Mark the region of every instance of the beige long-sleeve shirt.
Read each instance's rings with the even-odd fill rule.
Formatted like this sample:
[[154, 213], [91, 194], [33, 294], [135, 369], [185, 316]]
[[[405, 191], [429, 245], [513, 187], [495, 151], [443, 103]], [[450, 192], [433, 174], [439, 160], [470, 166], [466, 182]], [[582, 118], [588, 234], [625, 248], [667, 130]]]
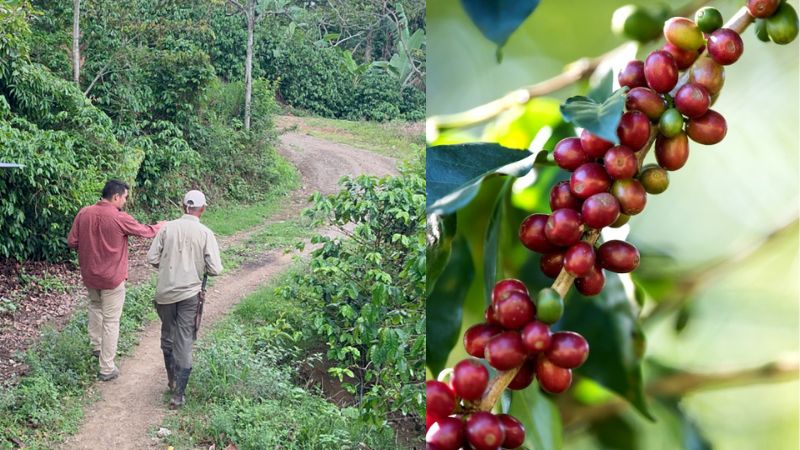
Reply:
[[200, 222], [196, 216], [185, 214], [181, 218], [166, 223], [159, 231], [152, 243], [147, 256], [148, 263], [158, 268], [158, 278], [155, 297], [156, 302], [160, 304], [169, 304], [188, 299], [200, 292], [204, 272], [212, 276], [220, 274], [223, 269], [218, 245], [213, 232]]

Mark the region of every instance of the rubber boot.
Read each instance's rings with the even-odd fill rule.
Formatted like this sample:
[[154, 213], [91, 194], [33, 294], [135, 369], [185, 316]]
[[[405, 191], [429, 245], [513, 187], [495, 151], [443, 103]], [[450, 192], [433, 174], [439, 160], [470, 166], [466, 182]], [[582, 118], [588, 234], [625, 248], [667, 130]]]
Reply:
[[167, 374], [168, 378], [168, 387], [171, 391], [175, 391], [175, 375], [174, 360], [171, 352], [167, 353], [168, 352], [163, 352], [164, 360]]
[[175, 409], [182, 407], [185, 402], [184, 394], [186, 386], [187, 386], [189, 377], [192, 370], [191, 368], [180, 368], [176, 367], [175, 370], [176, 384], [170, 403], [170, 408]]

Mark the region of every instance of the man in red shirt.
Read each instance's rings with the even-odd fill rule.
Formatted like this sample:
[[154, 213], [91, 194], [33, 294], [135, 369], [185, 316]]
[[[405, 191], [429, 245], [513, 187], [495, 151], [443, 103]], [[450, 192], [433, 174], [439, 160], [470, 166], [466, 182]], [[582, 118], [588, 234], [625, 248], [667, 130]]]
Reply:
[[128, 236], [132, 235], [150, 238], [155, 236], [163, 222], [153, 225], [142, 225], [127, 213], [122, 211], [127, 201], [129, 185], [117, 180], [109, 180], [102, 191], [102, 199], [96, 204], [82, 208], [77, 215], [68, 236], [68, 246], [77, 250], [82, 280], [87, 289], [90, 301], [88, 307], [88, 328], [93, 354], [99, 358], [100, 371], [99, 377], [103, 382], [117, 378], [120, 373], [114, 362], [119, 334], [119, 322], [125, 298], [125, 281], [128, 276]]

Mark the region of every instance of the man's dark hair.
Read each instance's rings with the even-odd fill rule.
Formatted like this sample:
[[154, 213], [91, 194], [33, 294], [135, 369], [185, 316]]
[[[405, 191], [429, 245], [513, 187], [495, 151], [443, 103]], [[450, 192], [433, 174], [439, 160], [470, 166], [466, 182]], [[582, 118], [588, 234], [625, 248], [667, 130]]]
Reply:
[[121, 181], [112, 179], [107, 182], [104, 187], [101, 194], [103, 199], [110, 200], [112, 199], [114, 195], [122, 195], [130, 188], [127, 184]]

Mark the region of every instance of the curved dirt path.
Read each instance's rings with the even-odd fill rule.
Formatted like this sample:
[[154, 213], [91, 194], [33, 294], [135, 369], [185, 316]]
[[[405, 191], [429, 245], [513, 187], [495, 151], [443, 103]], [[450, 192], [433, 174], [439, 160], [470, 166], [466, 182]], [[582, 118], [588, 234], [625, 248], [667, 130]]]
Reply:
[[[132, 356], [117, 360], [122, 375], [117, 379], [106, 383], [99, 382], [95, 385], [101, 399], [86, 408], [86, 419], [79, 432], [67, 440], [61, 447], [67, 449], [133, 449], [166, 448], [160, 439], [153, 436], [167, 415], [171, 413], [164, 401], [166, 390], [166, 378], [160, 346], [160, 321], [154, 321], [141, 332], [140, 341]], [[280, 136], [279, 152], [297, 167], [302, 176], [302, 187], [293, 193], [284, 208], [270, 219], [267, 223], [285, 219], [297, 215], [313, 192], [334, 193], [337, 189], [337, 182], [341, 176], [362, 174], [383, 175], [396, 174], [396, 160], [346, 145], [328, 141], [289, 131]], [[302, 253], [284, 253], [281, 249], [271, 251], [235, 270], [218, 277], [208, 293], [200, 337], [236, 303], [291, 265], [294, 256]], [[219, 241], [223, 249], [243, 241], [252, 234], [252, 229]], [[308, 253], [311, 249], [308, 245], [304, 253]], [[137, 253], [132, 258], [144, 257]], [[144, 272], [140, 279], [148, 278]]]

